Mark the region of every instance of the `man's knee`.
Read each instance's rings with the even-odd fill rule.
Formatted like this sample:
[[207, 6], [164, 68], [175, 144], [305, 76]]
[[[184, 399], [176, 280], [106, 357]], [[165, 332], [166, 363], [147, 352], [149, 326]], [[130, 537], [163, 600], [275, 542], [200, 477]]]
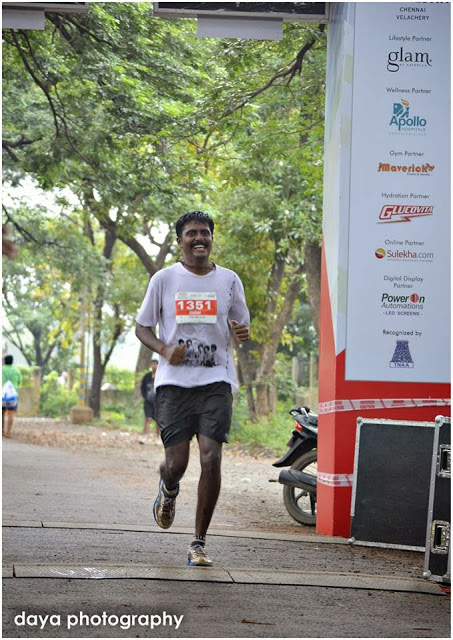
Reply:
[[221, 466], [221, 446], [219, 445], [200, 452], [200, 462], [202, 471], [209, 473], [218, 472]]
[[167, 473], [174, 478], [180, 479], [187, 468], [189, 456], [189, 447], [184, 446], [182, 442], [179, 446], [166, 449], [166, 458], [164, 464]]

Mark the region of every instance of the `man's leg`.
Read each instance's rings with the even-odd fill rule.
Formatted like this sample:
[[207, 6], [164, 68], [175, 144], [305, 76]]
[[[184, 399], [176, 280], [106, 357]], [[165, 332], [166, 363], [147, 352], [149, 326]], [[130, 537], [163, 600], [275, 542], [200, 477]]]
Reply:
[[149, 426], [151, 418], [145, 416], [144, 423], [143, 431], [143, 435], [148, 435], [150, 430], [149, 431]]
[[176, 489], [180, 480], [184, 474], [188, 464], [190, 449], [190, 441], [187, 440], [165, 449], [165, 460], [160, 466], [161, 477], [166, 487], [170, 492]]
[[175, 504], [177, 496], [179, 492], [179, 481], [182, 477], [187, 467], [190, 449], [190, 441], [183, 441], [183, 442], [165, 449], [166, 458], [160, 467], [161, 479], [159, 485], [159, 491], [153, 507], [153, 512], [157, 525], [164, 529], [168, 529], [172, 525], [175, 514]]
[[15, 412], [13, 411], [6, 411], [7, 426], [6, 435], [7, 438], [10, 438], [11, 431], [13, 426], [15, 416]]
[[155, 419], [151, 422], [153, 422], [156, 439], [159, 443], [160, 437], [160, 429], [156, 420]]
[[220, 491], [221, 483], [221, 466], [222, 444], [206, 436], [199, 434], [198, 438], [200, 453], [201, 473], [198, 486], [198, 497], [196, 513], [195, 530], [196, 537], [205, 538], [215, 508]]
[[200, 453], [201, 473], [198, 486], [198, 496], [195, 525], [195, 533], [194, 538], [188, 549], [188, 560], [187, 564], [191, 566], [212, 566], [212, 562], [206, 553], [205, 549], [206, 535], [217, 501], [219, 495], [221, 483], [221, 462], [222, 444], [213, 439], [200, 434], [198, 438]]

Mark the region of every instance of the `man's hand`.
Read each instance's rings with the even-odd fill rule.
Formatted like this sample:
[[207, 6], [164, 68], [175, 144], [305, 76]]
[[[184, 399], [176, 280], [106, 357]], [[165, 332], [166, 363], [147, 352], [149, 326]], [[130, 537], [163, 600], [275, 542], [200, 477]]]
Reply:
[[233, 330], [236, 340], [240, 343], [244, 343], [250, 339], [250, 334], [248, 326], [245, 324], [241, 324], [236, 321], [232, 320], [231, 322]]
[[184, 358], [187, 348], [187, 344], [181, 345], [170, 345], [165, 348], [163, 355], [168, 360], [171, 365], [177, 366], [181, 364]]

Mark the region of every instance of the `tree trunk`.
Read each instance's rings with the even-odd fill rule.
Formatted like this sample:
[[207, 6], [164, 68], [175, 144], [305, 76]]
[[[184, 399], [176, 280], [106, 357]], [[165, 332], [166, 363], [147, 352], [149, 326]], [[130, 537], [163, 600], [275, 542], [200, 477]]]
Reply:
[[236, 351], [238, 358], [239, 365], [245, 387], [246, 387], [246, 394], [248, 407], [249, 419], [253, 422], [255, 422], [257, 418], [256, 406], [253, 391], [253, 387], [252, 383], [254, 378], [254, 363], [251, 355], [249, 352], [249, 344], [244, 344], [241, 348], [235, 344]]
[[102, 362], [100, 344], [93, 343], [93, 371], [88, 405], [89, 404], [94, 413], [94, 417], [99, 417], [101, 405], [100, 398], [100, 392], [105, 369]]
[[[101, 388], [106, 366], [109, 360], [116, 342], [122, 330], [122, 324], [119, 315], [119, 308], [115, 306], [115, 312], [116, 324], [108, 351], [103, 362], [101, 351], [101, 329], [103, 322], [104, 287], [101, 285], [97, 287], [94, 309], [93, 335], [92, 339], [93, 353], [93, 369], [92, 380], [89, 397], [89, 405], [93, 411], [95, 417], [99, 417], [101, 405]], [[110, 261], [116, 239], [116, 226], [114, 222], [109, 220], [103, 223], [104, 233], [104, 242], [103, 255], [107, 262]]]
[[274, 410], [274, 404], [275, 394], [272, 389], [273, 381], [273, 369], [281, 335], [285, 326], [289, 319], [296, 299], [300, 292], [301, 286], [300, 276], [301, 267], [293, 275], [286, 291], [282, 306], [276, 318], [268, 341], [262, 351], [260, 365], [256, 381], [256, 407], [257, 417], [266, 416]]
[[317, 244], [313, 242], [307, 241], [305, 245], [305, 271], [307, 279], [307, 295], [313, 324], [319, 339], [320, 311], [320, 300], [321, 278], [321, 247]]

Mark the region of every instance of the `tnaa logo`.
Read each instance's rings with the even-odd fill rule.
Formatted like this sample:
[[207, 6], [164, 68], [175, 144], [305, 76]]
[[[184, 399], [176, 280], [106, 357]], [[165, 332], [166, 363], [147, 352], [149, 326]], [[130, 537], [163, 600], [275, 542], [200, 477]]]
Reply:
[[396, 344], [391, 361], [389, 363], [389, 367], [394, 368], [414, 368], [414, 363], [410, 351], [409, 344], [409, 340], [396, 340]]
[[401, 67], [432, 67], [432, 60], [427, 52], [414, 52], [406, 50], [401, 46], [399, 50], [388, 52], [387, 65], [387, 70], [393, 73], [398, 72]]
[[392, 128], [392, 130], [396, 128], [400, 132], [412, 132], [416, 131], [422, 133], [424, 133], [427, 122], [425, 118], [418, 116], [410, 115], [410, 103], [404, 99], [399, 102], [393, 103], [393, 107], [392, 116], [389, 124]]
[[428, 216], [433, 214], [434, 210], [434, 206], [410, 205], [383, 205], [379, 214], [379, 223], [408, 222], [413, 218]]

